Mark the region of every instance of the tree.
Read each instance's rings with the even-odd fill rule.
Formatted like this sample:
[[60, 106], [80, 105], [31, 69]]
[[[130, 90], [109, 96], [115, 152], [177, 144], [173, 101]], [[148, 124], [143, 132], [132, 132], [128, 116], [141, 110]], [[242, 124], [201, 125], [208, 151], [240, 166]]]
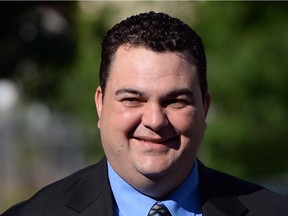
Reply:
[[197, 28], [205, 43], [208, 55], [208, 78], [213, 99], [211, 111], [208, 118], [208, 129], [202, 153], [202, 157], [212, 166], [243, 177], [260, 177], [287, 172], [288, 168], [287, 158], [288, 146], [286, 142], [287, 129], [285, 120], [288, 116], [288, 108], [286, 88], [286, 83], [288, 79], [287, 70], [288, 64], [287, 60], [288, 48], [287, 38], [288, 32], [286, 25], [288, 17], [287, 11], [288, 4], [277, 2], [210, 2], [199, 6]]

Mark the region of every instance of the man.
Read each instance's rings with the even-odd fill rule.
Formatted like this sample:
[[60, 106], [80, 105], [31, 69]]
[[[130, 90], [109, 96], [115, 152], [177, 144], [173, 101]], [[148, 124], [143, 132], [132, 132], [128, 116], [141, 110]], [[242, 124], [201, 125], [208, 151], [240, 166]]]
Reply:
[[167, 215], [180, 216], [191, 215], [218, 216], [227, 215], [231, 216], [250, 215], [288, 215], [288, 200], [262, 187], [205, 167], [196, 157], [204, 135], [206, 126], [205, 120], [210, 104], [210, 95], [207, 89], [205, 52], [200, 38], [190, 27], [181, 21], [166, 14], [150, 12], [130, 17], [113, 27], [107, 34], [102, 44], [102, 58], [100, 70], [100, 86], [96, 90], [95, 101], [99, 118], [98, 126], [100, 130], [102, 143], [106, 157], [97, 164], [84, 169], [41, 190], [29, 200], [15, 206], [6, 212], [3, 216], [55, 216], [66, 216], [137, 215], [141, 216], [152, 215]]

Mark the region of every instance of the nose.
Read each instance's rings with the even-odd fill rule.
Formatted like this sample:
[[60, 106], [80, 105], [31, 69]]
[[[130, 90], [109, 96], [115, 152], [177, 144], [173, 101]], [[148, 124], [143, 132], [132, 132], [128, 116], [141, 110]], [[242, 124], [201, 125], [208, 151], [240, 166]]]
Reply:
[[154, 104], [149, 104], [151, 105], [146, 104], [142, 117], [142, 123], [144, 126], [149, 128], [155, 131], [159, 130], [162, 127], [167, 125], [168, 123], [169, 122], [164, 108], [158, 105]]

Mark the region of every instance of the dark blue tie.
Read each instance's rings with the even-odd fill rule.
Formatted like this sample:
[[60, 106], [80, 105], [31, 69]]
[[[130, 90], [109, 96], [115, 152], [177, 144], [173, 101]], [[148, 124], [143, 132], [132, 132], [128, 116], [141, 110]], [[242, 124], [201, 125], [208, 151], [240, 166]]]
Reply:
[[168, 209], [167, 208], [164, 204], [157, 203], [153, 205], [148, 214], [148, 216], [172, 216]]

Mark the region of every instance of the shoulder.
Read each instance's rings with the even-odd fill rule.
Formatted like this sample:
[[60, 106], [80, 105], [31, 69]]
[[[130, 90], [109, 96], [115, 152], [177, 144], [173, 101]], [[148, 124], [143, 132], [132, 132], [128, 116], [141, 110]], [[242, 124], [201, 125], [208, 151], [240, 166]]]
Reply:
[[[33, 196], [29, 199], [18, 204], [17, 204], [5, 212], [4, 212], [2, 216], [29, 215], [61, 215], [62, 209], [68, 211], [64, 207], [74, 193], [76, 188], [79, 188], [79, 184], [83, 184], [83, 181], [87, 182], [87, 188], [90, 183], [86, 181], [95, 182], [95, 186], [98, 182], [96, 181], [98, 173], [103, 173], [106, 164], [104, 160], [103, 160], [97, 164], [92, 165], [76, 172], [73, 174], [51, 184], [43, 188], [39, 191]], [[73, 215], [72, 212], [71, 210], [71, 215]], [[37, 214], [34, 213], [37, 212]]]
[[222, 195], [230, 195], [228, 194], [238, 195], [244, 193], [250, 193], [257, 190], [263, 189], [263, 187], [259, 185], [239, 178], [223, 172], [210, 168], [205, 166], [200, 162], [198, 166], [200, 182], [200, 186], [204, 184], [206, 188], [208, 187], [210, 191], [211, 191], [218, 194], [218, 193]]
[[288, 215], [288, 198], [280, 195], [260, 185], [247, 181], [225, 173], [206, 167], [200, 162], [199, 165], [200, 191], [202, 198], [202, 204], [214, 202], [225, 201], [231, 200], [235, 198], [239, 201], [251, 212], [257, 213], [262, 212], [266, 215], [283, 215], [283, 212]]

